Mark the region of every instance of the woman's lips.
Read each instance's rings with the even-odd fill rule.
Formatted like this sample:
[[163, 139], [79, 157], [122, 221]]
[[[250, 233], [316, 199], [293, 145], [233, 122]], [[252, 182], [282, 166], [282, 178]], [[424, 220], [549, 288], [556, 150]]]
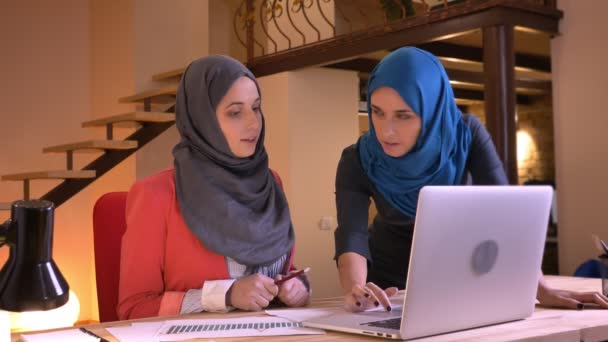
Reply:
[[247, 143], [256, 143], [258, 139], [257, 137], [253, 137], [251, 138], [245, 138], [240, 140], [244, 142]]
[[398, 147], [401, 144], [392, 142], [386, 142], [382, 141], [383, 148], [384, 147], [391, 149]]

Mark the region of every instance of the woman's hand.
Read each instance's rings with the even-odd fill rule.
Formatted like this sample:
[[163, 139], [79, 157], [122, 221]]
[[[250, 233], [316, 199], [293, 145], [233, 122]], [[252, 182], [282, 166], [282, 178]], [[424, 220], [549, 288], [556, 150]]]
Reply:
[[[296, 277], [283, 282], [279, 287], [278, 298], [286, 305], [292, 307], [300, 307], [305, 305], [309, 303], [310, 294], [307, 288], [300, 277]], [[283, 275], [279, 275], [274, 279], [278, 280], [282, 279]]]
[[354, 312], [362, 311], [382, 305], [386, 311], [392, 311], [390, 300], [389, 298], [396, 294], [399, 290], [395, 287], [391, 287], [383, 290], [375, 284], [369, 281], [365, 286], [358, 285], [354, 285], [349, 293], [345, 294], [345, 301], [344, 306], [346, 310]]
[[268, 306], [271, 301], [276, 297], [279, 292], [279, 288], [275, 284], [273, 279], [260, 274], [255, 274], [236, 280], [233, 284], [226, 296], [228, 306], [232, 306], [239, 309], [250, 311], [259, 311]]
[[339, 256], [338, 261], [338, 267], [341, 283], [345, 293], [345, 301], [344, 306], [346, 310], [354, 312], [362, 311], [382, 305], [385, 310], [392, 311], [389, 298], [398, 292], [397, 287], [391, 287], [383, 290], [375, 284], [371, 282], [365, 284], [367, 273], [367, 260], [362, 256], [353, 252], [348, 252]]
[[600, 307], [598, 308], [608, 309], [608, 298], [604, 295], [598, 292], [581, 292], [556, 289], [549, 287], [542, 278], [539, 282], [537, 296], [541, 306], [550, 307], [576, 309], [580, 310], [587, 306]]

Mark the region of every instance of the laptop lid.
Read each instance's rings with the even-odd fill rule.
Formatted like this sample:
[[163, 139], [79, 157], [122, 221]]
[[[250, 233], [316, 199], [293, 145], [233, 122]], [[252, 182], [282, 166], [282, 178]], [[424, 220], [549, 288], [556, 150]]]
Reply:
[[552, 198], [552, 188], [548, 186], [426, 186], [420, 192], [403, 309], [403, 318], [400, 330], [401, 338], [405, 339], [438, 334], [487, 325], [522, 319], [533, 313]]
[[[521, 319], [533, 313], [552, 196], [552, 188], [548, 186], [426, 186], [420, 192], [406, 289], [401, 310], [394, 310], [390, 313], [376, 312], [344, 313], [310, 319], [304, 322], [305, 326], [389, 338], [409, 339], [439, 334]], [[372, 324], [385, 322], [396, 316], [402, 319], [394, 330]]]

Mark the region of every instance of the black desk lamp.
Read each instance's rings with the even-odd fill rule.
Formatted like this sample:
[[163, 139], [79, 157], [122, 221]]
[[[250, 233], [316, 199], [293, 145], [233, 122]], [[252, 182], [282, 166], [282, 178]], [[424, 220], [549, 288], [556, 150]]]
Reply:
[[52, 253], [54, 210], [54, 203], [43, 200], [21, 200], [13, 203], [11, 209], [11, 219], [0, 225], [0, 246], [6, 244], [10, 246], [9, 258], [0, 271], [0, 310], [17, 312], [54, 309], [65, 304], [69, 298], [69, 286], [53, 260]]

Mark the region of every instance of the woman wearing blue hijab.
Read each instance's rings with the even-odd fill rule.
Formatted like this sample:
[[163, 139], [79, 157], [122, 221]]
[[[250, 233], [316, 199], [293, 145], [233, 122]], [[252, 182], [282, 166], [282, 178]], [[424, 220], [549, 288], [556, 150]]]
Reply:
[[[507, 185], [508, 180], [489, 134], [482, 124], [472, 115], [463, 115], [457, 107], [449, 80], [443, 67], [436, 57], [426, 51], [411, 47], [403, 47], [386, 56], [371, 73], [367, 86], [368, 110], [370, 129], [357, 142], [343, 151], [336, 175], [336, 198], [338, 225], [335, 234], [336, 256], [342, 286], [345, 292], [346, 307], [356, 312], [380, 304], [390, 311], [389, 297], [400, 288], [404, 288], [410, 254], [419, 190], [426, 185]], [[608, 309], [607, 298], [598, 293], [583, 293], [555, 290], [547, 287], [541, 278], [537, 298], [545, 305], [582, 309], [584, 302], [594, 302]], [[372, 225], [368, 229], [368, 211], [371, 197], [378, 211]]]

